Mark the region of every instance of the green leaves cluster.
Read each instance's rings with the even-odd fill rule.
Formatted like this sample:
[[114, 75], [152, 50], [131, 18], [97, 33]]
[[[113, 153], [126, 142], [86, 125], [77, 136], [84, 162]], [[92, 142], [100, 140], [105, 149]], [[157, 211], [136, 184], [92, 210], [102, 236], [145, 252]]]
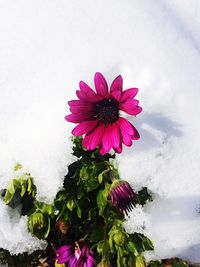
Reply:
[[51, 219], [53, 219], [55, 210], [54, 206], [50, 204], [44, 204], [46, 203], [36, 201], [34, 204], [34, 208], [28, 219], [28, 227], [29, 231], [40, 239], [46, 239], [48, 236], [50, 232], [51, 226]]
[[[112, 160], [113, 156], [107, 155], [101, 157], [97, 150], [91, 151], [86, 151], [81, 145], [81, 139], [75, 138], [74, 143], [73, 154], [78, 156], [78, 160], [69, 166], [69, 171], [64, 180], [64, 189], [57, 194], [54, 205], [58, 211], [57, 219], [64, 219], [70, 223], [70, 230], [68, 236], [66, 237], [67, 243], [74, 242], [78, 240], [84, 240], [92, 249], [95, 253], [96, 259], [99, 265], [123, 267], [128, 266], [136, 266], [140, 267], [146, 264], [142, 253], [147, 250], [152, 250], [153, 246], [150, 240], [146, 237], [140, 234], [128, 234], [123, 227], [124, 217], [121, 213], [112, 206], [109, 197], [113, 175], [116, 179], [120, 179], [117, 169], [113, 165]], [[140, 204], [144, 205], [146, 201], [151, 200], [151, 196], [145, 187], [138, 192], [136, 201]]]
[[19, 192], [20, 197], [22, 197], [27, 193], [28, 195], [32, 195], [32, 197], [34, 197], [36, 192], [36, 189], [33, 183], [33, 179], [30, 176], [30, 174], [23, 174], [20, 178], [12, 180], [6, 192], [4, 199], [5, 203], [8, 204], [13, 200], [14, 196], [16, 196]]
[[14, 208], [20, 205], [22, 206], [22, 215], [23, 215], [27, 214], [30, 209], [32, 208], [36, 193], [36, 188], [33, 182], [33, 178], [31, 177], [30, 173], [24, 172], [17, 172], [23, 167], [19, 164], [15, 164], [17, 165], [13, 168], [16, 172], [16, 177], [11, 181], [7, 189], [4, 190], [3, 194], [4, 198], [4, 202]]
[[[112, 161], [114, 156], [107, 154], [103, 156], [99, 154], [98, 150], [91, 151], [87, 151], [82, 147], [80, 138], [74, 138], [73, 154], [79, 159], [68, 167], [68, 172], [64, 179], [63, 187], [57, 194], [53, 203], [49, 204], [35, 200], [36, 189], [30, 174], [25, 173], [12, 181], [9, 187], [6, 191], [4, 199], [5, 203], [10, 205], [17, 196], [23, 204], [23, 196], [32, 196], [32, 205], [25, 214], [28, 214], [28, 228], [31, 233], [41, 239], [45, 239], [56, 248], [62, 245], [79, 241], [83, 241], [91, 248], [95, 256], [96, 262], [100, 266], [111, 266], [124, 267], [131, 266], [142, 267], [146, 265], [143, 255], [143, 251], [152, 250], [153, 246], [150, 240], [143, 235], [138, 233], [128, 234], [123, 227], [124, 217], [117, 209], [113, 207], [109, 197], [113, 178], [120, 179], [119, 174]], [[136, 202], [141, 205], [151, 200], [151, 196], [145, 187], [136, 195]], [[69, 227], [66, 235], [60, 234], [58, 225], [60, 221], [65, 222]]]

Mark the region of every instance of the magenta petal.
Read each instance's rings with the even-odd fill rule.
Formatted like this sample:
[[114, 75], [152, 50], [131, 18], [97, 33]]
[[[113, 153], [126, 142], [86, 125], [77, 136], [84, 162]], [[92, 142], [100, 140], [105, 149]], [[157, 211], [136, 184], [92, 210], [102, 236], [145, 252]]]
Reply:
[[127, 99], [131, 99], [135, 97], [138, 92], [139, 89], [137, 88], [129, 88], [131, 89], [126, 89], [122, 94], [122, 96], [120, 100], [122, 102], [126, 101]]
[[78, 115], [82, 113], [90, 115], [91, 117], [95, 114], [94, 113], [95, 110], [93, 106], [87, 105], [89, 106], [82, 108], [84, 107], [74, 106], [69, 108], [71, 109], [69, 109], [73, 114], [77, 114]]
[[107, 153], [101, 143], [100, 143], [99, 147], [99, 151], [101, 155], [103, 155]]
[[137, 106], [134, 110], [133, 112], [135, 116], [142, 112], [143, 109], [141, 108], [143, 107]]
[[[119, 126], [122, 138], [123, 145], [124, 143], [127, 146], [131, 146], [132, 144], [132, 139], [130, 134], [127, 133], [129, 132], [125, 129], [128, 127], [124, 127], [123, 121], [123, 119], [121, 123], [121, 119], [119, 118], [118, 122], [117, 122]], [[127, 126], [130, 127], [130, 131], [132, 134], [132, 130], [133, 130], [131, 126], [132, 125], [128, 126], [130, 125]]]
[[72, 134], [76, 136], [80, 136], [93, 130], [97, 124], [98, 122], [99, 121], [94, 121], [88, 120], [90, 121], [84, 121], [82, 122], [78, 125], [72, 130]]
[[57, 260], [57, 263], [60, 264], [65, 264], [67, 261], [65, 257], [63, 258], [59, 257]]
[[91, 102], [96, 102], [101, 100], [102, 98], [95, 93], [85, 82], [81, 81], [80, 82], [79, 84], [80, 90], [79, 92], [77, 89], [76, 93], [78, 97], [82, 100], [88, 101]]
[[104, 77], [101, 73], [97, 72], [96, 74], [95, 72], [94, 81], [97, 94], [103, 97], [108, 98], [108, 86], [106, 81]]
[[139, 102], [138, 100], [132, 99], [127, 99], [129, 100], [124, 101], [126, 102], [120, 103], [119, 108], [123, 111], [131, 115], [135, 115], [139, 114], [135, 111], [135, 109], [137, 106]]
[[85, 82], [81, 81], [80, 80], [79, 85], [81, 92], [85, 93], [87, 96], [94, 97], [96, 96], [96, 94]]
[[85, 147], [89, 150], [93, 150], [94, 149], [99, 145], [100, 145], [103, 133], [105, 129], [105, 128], [104, 124], [102, 124], [96, 128], [94, 132], [93, 130], [92, 132], [86, 134], [84, 138], [82, 143], [84, 147]]
[[115, 78], [111, 85], [110, 91], [110, 95], [118, 101], [120, 100], [122, 92], [122, 88], [123, 80], [121, 75], [119, 75], [119, 76]]
[[136, 128], [132, 125], [132, 126], [134, 133], [131, 137], [132, 139], [137, 140], [140, 138], [140, 135]]
[[121, 144], [118, 148], [114, 148], [115, 152], [120, 154], [121, 152], [122, 154], [122, 148]]
[[122, 133], [122, 140], [123, 144], [124, 144], [129, 147], [132, 145], [132, 140], [130, 136], [124, 133], [123, 135]]
[[132, 144], [132, 137], [126, 133], [121, 131], [122, 140], [123, 144], [125, 144], [127, 146], [131, 146]]
[[121, 132], [124, 132], [131, 136], [134, 135], [134, 131], [133, 126], [127, 119], [120, 117], [119, 118], [117, 122], [120, 128]]
[[92, 150], [96, 148], [100, 143], [104, 132], [105, 130], [105, 126], [106, 125], [102, 124], [100, 126], [95, 129], [96, 130], [91, 133], [89, 143], [90, 143], [89, 146], [90, 150]]
[[68, 102], [68, 104], [70, 107], [71, 108], [82, 108], [84, 110], [86, 108], [88, 108], [93, 109], [95, 105], [94, 103], [89, 103], [85, 101], [81, 100], [72, 100]]
[[110, 136], [109, 137], [111, 144], [111, 145], [114, 149], [118, 149], [120, 147], [121, 139], [119, 128], [117, 124], [115, 123], [114, 122], [111, 126]]
[[[111, 125], [107, 125], [109, 126], [106, 126], [106, 128], [102, 138], [102, 149], [100, 151], [101, 154], [104, 154], [109, 152], [111, 148], [110, 135], [111, 129]], [[102, 152], [104, 153], [101, 153]]]
[[79, 86], [82, 92], [87, 93], [87, 94], [92, 96], [97, 95], [95, 93], [89, 85], [86, 85], [88, 84], [83, 81], [80, 81], [79, 84]]
[[68, 101], [68, 105], [71, 107], [81, 106], [84, 107], [88, 105], [89, 104], [82, 100], [70, 100], [72, 101]]
[[87, 259], [86, 265], [84, 266], [89, 267], [93, 267], [95, 263], [95, 261], [93, 257], [89, 255]]
[[68, 264], [68, 267], [77, 267], [77, 259], [75, 257], [71, 259]]
[[73, 113], [93, 113], [94, 109], [94, 105], [93, 103], [89, 103], [81, 100], [71, 100], [73, 101], [69, 101], [68, 103], [70, 107], [70, 111]]
[[64, 253], [68, 250], [72, 248], [72, 245], [64, 245], [62, 246], [58, 249], [56, 250], [56, 254], [60, 254]]
[[[138, 140], [140, 137], [139, 133], [135, 127], [127, 120], [124, 118], [120, 117], [117, 122], [120, 128], [121, 133], [122, 137], [122, 140], [129, 143], [128, 138], [126, 135], [130, 136], [132, 138], [130, 139]], [[125, 145], [129, 146], [128, 144]], [[125, 144], [124, 141], [123, 143]]]
[[61, 247], [56, 251], [58, 263], [61, 264], [65, 263], [73, 257], [74, 247], [73, 245], [65, 245]]
[[79, 90], [76, 90], [76, 94], [79, 99], [84, 101], [87, 102], [95, 103], [101, 101], [102, 99], [102, 97], [97, 95], [93, 97], [89, 96], [85, 93]]
[[87, 114], [86, 112], [86, 114], [82, 113], [83, 114], [72, 114], [65, 116], [65, 120], [66, 120], [73, 123], [79, 123], [83, 121], [87, 120], [91, 118], [91, 114]]
[[82, 145], [89, 150], [90, 148], [90, 138], [91, 134], [89, 133], [87, 133], [84, 138], [82, 142]]

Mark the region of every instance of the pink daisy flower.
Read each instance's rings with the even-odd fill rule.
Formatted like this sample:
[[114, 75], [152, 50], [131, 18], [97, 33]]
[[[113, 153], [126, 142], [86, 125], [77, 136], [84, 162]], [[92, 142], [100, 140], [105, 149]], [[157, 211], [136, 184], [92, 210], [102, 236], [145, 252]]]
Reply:
[[87, 245], [81, 243], [75, 242], [75, 243], [62, 246], [56, 251], [57, 256], [57, 260], [58, 264], [62, 264], [67, 263], [69, 267], [93, 267], [95, 263], [95, 262], [92, 251], [91, 251]]
[[143, 109], [138, 105], [139, 101], [134, 98], [138, 92], [138, 88], [131, 88], [124, 91], [122, 88], [123, 82], [121, 74], [115, 78], [110, 87], [110, 91], [109, 92], [107, 83], [104, 77], [101, 73], [97, 72], [94, 77], [94, 81], [96, 92], [95, 92], [85, 83], [82, 80], [79, 85], [81, 89], [76, 91], [77, 96], [80, 100], [73, 100], [68, 102], [72, 114], [65, 117], [66, 120], [73, 123], [78, 123], [78, 125], [73, 129], [72, 134], [76, 136], [80, 136], [84, 135], [83, 144], [89, 151], [99, 147], [101, 155], [109, 152], [113, 148], [118, 153], [122, 153], [122, 144], [128, 146], [132, 146], [132, 140], [136, 140], [141, 137], [135, 127], [126, 119], [121, 116], [120, 111], [122, 111], [130, 115], [137, 116]]

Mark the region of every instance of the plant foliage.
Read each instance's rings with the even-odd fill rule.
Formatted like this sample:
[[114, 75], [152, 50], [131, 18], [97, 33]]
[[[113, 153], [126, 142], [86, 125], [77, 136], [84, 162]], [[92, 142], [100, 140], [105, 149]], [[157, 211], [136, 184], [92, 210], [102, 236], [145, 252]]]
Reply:
[[[64, 178], [63, 187], [57, 194], [53, 203], [49, 204], [35, 200], [36, 188], [29, 173], [24, 173], [14, 179], [5, 191], [4, 202], [14, 208], [20, 204], [24, 208], [24, 198], [31, 197], [31, 206], [22, 213], [28, 215], [28, 228], [31, 233], [40, 239], [45, 239], [49, 243], [48, 248], [51, 252], [47, 263], [51, 265], [53, 256], [53, 265], [47, 266], [58, 266], [56, 259], [55, 250], [63, 245], [78, 242], [86, 242], [95, 255], [96, 265], [101, 266], [109, 266], [124, 267], [131, 266], [142, 267], [147, 266], [143, 253], [146, 251], [153, 250], [153, 245], [150, 239], [139, 233], [128, 234], [123, 226], [125, 219], [124, 215], [116, 208], [112, 204], [110, 197], [110, 192], [112, 187], [113, 179], [120, 180], [120, 176], [113, 162], [114, 155], [107, 154], [103, 156], [99, 154], [98, 150], [88, 151], [82, 147], [80, 138], [74, 138], [73, 155], [77, 157], [77, 161], [73, 162], [68, 168], [68, 173]], [[146, 202], [153, 200], [147, 188], [144, 188], [136, 194], [135, 204], [145, 205]], [[19, 165], [15, 167], [16, 172], [22, 166]]]

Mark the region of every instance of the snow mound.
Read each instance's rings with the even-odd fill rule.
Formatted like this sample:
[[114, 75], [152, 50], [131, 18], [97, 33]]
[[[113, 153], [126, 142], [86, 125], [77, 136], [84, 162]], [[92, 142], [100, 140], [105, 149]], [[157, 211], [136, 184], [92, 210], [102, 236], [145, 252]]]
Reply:
[[4, 249], [8, 249], [11, 254], [17, 254], [22, 253], [26, 251], [30, 253], [38, 249], [44, 249], [46, 246], [46, 242], [38, 239], [37, 238], [32, 236], [28, 231], [27, 226], [27, 218], [28, 217], [24, 216], [20, 218], [19, 213], [17, 210], [13, 210], [13, 209], [7, 206], [0, 199], [0, 237], [1, 235], [0, 242], [0, 247]]

